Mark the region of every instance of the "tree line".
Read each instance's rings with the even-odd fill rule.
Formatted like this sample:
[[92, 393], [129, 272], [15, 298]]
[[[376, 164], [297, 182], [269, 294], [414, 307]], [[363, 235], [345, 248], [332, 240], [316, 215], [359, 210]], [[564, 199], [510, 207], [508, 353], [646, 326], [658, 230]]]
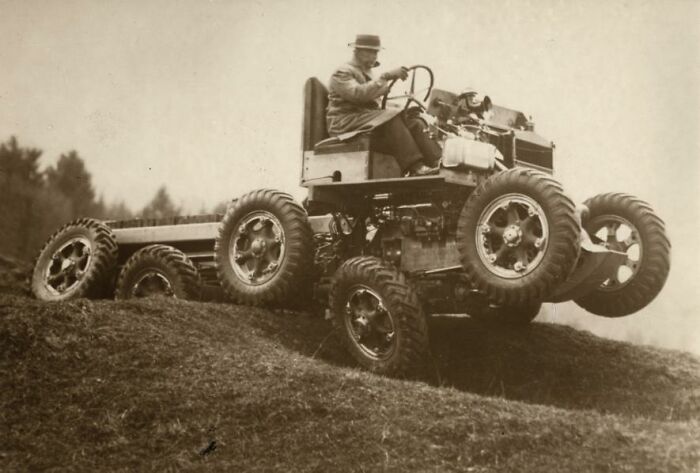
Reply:
[[106, 203], [102, 195], [98, 197], [85, 163], [75, 150], [61, 154], [56, 164], [42, 171], [39, 166], [42, 153], [40, 149], [21, 146], [15, 136], [0, 144], [0, 254], [26, 260], [31, 259], [41, 247], [49, 235], [61, 225], [77, 218], [90, 217], [107, 220], [117, 220], [133, 218], [156, 218], [177, 215], [183, 210], [174, 204], [165, 186], [160, 187], [152, 200], [140, 211], [134, 212], [122, 201]]

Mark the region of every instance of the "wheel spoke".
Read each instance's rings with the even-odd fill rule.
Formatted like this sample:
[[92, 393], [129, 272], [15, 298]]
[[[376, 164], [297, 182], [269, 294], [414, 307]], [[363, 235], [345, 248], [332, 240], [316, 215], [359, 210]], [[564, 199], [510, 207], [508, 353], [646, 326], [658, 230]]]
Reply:
[[530, 232], [523, 231], [523, 234], [521, 238], [521, 246], [533, 246], [533, 248], [535, 243], [538, 239], [538, 238], [534, 233]]
[[47, 282], [52, 285], [57, 282], [64, 279], [65, 278], [65, 274], [63, 272], [59, 272], [59, 273], [52, 275], [48, 275], [47, 278]]
[[262, 258], [257, 258], [253, 266], [253, 269], [250, 274], [253, 277], [261, 276], [263, 273], [263, 271], [267, 264], [265, 260]]
[[507, 214], [507, 220], [509, 225], [514, 224], [516, 224], [520, 222], [520, 218], [515, 205], [509, 204], [506, 212]]
[[492, 264], [494, 264], [498, 263], [505, 254], [510, 253], [511, 248], [504, 244], [494, 253], [495, 259]]
[[529, 215], [521, 221], [520, 226], [524, 234], [530, 234], [537, 238], [542, 235], [538, 235], [534, 232], [539, 231], [541, 234], [542, 226], [540, 219], [540, 217], [536, 214], [532, 215]]
[[501, 238], [502, 237], [506, 227], [504, 226], [499, 226], [495, 224], [491, 224], [489, 228], [490, 233], [491, 233], [496, 237], [497, 237]]
[[617, 229], [619, 228], [620, 224], [619, 222], [610, 222], [605, 225], [605, 227], [607, 232], [607, 236], [606, 241], [609, 243], [616, 243], [617, 241]]
[[624, 267], [625, 266], [629, 268], [633, 271], [637, 271], [636, 270], [640, 261], [634, 260], [628, 257], [624, 263]]
[[523, 264], [525, 266], [529, 265], [530, 259], [526, 250], [522, 247], [518, 247], [516, 251], [517, 260]]
[[87, 254], [83, 254], [82, 256], [75, 260], [76, 266], [76, 267], [84, 270], [87, 266], [87, 264], [89, 260], [89, 255]]
[[522, 272], [526, 270], [530, 262], [530, 260], [526, 250], [522, 247], [518, 247], [515, 251], [516, 260], [513, 266], [513, 270], [518, 272]]
[[626, 250], [635, 244], [639, 243], [638, 237], [634, 231], [632, 231], [628, 237], [623, 240], [624, 250]]
[[235, 257], [235, 260], [237, 264], [242, 265], [246, 263], [253, 255], [253, 254], [252, 250], [248, 249], [237, 253]]

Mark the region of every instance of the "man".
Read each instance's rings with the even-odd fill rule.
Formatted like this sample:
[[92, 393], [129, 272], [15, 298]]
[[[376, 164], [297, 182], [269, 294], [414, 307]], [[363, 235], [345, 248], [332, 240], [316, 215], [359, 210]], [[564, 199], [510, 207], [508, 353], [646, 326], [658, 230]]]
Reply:
[[439, 146], [429, 138], [425, 132], [425, 122], [418, 118], [408, 116], [399, 109], [380, 109], [378, 101], [389, 89], [389, 82], [395, 79], [405, 80], [408, 76], [406, 67], [400, 67], [384, 73], [377, 79], [373, 78], [371, 69], [378, 66], [377, 57], [381, 46], [379, 37], [374, 35], [357, 35], [356, 41], [347, 45], [353, 48], [354, 52], [352, 60], [338, 68], [331, 77], [329, 85], [329, 103], [327, 113], [327, 127], [329, 135], [338, 137], [343, 140], [364, 132], [372, 131], [372, 148], [378, 152], [394, 155], [403, 173], [410, 176], [423, 176], [437, 173], [441, 150]]

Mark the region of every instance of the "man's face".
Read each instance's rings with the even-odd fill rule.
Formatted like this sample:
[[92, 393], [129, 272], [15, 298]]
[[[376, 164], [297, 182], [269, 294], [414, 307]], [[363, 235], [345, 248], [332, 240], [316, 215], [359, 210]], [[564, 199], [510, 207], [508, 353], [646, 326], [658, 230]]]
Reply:
[[378, 54], [377, 50], [370, 49], [366, 49], [356, 48], [355, 51], [355, 55], [359, 63], [365, 68], [372, 68], [377, 60]]

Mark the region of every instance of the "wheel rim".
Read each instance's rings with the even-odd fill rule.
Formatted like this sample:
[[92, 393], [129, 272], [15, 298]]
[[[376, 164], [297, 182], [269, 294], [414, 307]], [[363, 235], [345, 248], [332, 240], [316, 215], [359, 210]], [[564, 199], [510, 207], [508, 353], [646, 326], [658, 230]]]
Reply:
[[155, 270], [148, 270], [140, 276], [131, 289], [131, 298], [142, 298], [160, 295], [170, 297], [176, 297], [172, 285], [167, 277], [159, 271]]
[[395, 350], [396, 344], [396, 332], [393, 317], [380, 296], [373, 290], [365, 286], [355, 286], [350, 290], [345, 307], [345, 325], [352, 341], [363, 354], [373, 360], [383, 360], [389, 358]]
[[618, 267], [613, 276], [602, 283], [600, 289], [604, 291], [615, 291], [627, 285], [635, 276], [639, 270], [643, 254], [643, 246], [639, 231], [632, 223], [621, 217], [613, 215], [604, 215], [592, 219], [588, 226], [592, 229], [591, 234], [594, 242], [602, 245], [611, 250], [622, 252], [628, 256], [625, 262]]
[[55, 295], [62, 295], [67, 293], [76, 288], [83, 278], [92, 260], [91, 242], [87, 238], [81, 237], [77, 237], [69, 240], [54, 252], [44, 273], [44, 279], [46, 286], [51, 293]]
[[481, 261], [488, 270], [501, 277], [511, 279], [521, 278], [534, 270], [542, 262], [548, 245], [549, 227], [544, 211], [537, 201], [527, 195], [512, 193], [500, 197], [491, 202], [482, 213], [478, 221], [476, 232], [477, 251]]
[[270, 281], [279, 270], [285, 254], [285, 243], [283, 227], [278, 219], [272, 214], [266, 211], [256, 211], [245, 216], [240, 222], [231, 237], [229, 248], [229, 258], [235, 274], [240, 280], [249, 285], [260, 285]]

